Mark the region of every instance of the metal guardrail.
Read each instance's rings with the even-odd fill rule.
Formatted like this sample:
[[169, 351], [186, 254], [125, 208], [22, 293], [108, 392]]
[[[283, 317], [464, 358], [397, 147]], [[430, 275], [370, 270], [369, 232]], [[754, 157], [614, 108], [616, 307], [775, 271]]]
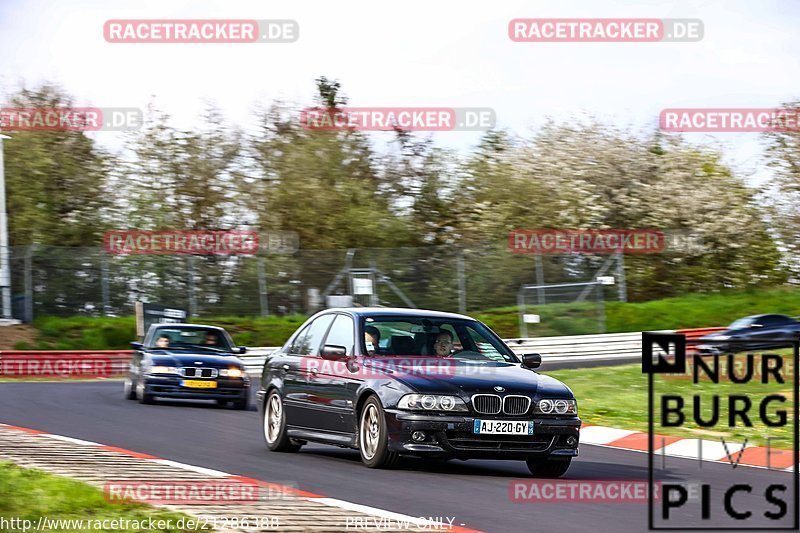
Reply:
[[[543, 363], [570, 362], [592, 362], [634, 360], [641, 357], [642, 347], [642, 332], [629, 332], [625, 333], [504, 339], [506, 343], [516, 354], [537, 353], [542, 355]], [[127, 369], [127, 363], [132, 352], [128, 351], [4, 351], [0, 353], [0, 364], [4, 356], [18, 359], [24, 356], [35, 358], [39, 357], [52, 359], [56, 358], [67, 359], [71, 357], [101, 356], [109, 358], [112, 362], [115, 375], [122, 375]], [[264, 363], [268, 355], [279, 347], [251, 347], [247, 353], [239, 356], [244, 362], [246, 370], [251, 377], [260, 377]], [[665, 333], [682, 333], [689, 339], [695, 339], [701, 336], [725, 328], [696, 328], [698, 329], [660, 330]]]

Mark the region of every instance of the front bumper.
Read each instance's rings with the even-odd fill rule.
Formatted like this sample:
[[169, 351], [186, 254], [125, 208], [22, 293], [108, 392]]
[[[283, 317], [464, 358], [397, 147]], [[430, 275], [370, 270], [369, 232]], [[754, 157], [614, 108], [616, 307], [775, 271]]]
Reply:
[[[472, 432], [475, 416], [457, 416], [414, 413], [402, 410], [386, 410], [387, 425], [389, 432], [389, 450], [405, 454], [465, 458], [523, 459], [534, 456], [543, 457], [553, 456], [568, 457], [578, 456], [580, 419], [576, 417], [550, 418], [534, 418], [534, 434], [529, 436], [497, 435], [477, 435]], [[420, 442], [412, 441], [411, 434], [415, 431], [423, 431], [426, 435], [425, 440]], [[574, 437], [575, 442], [572, 446], [566, 442], [569, 437]], [[513, 418], [503, 417], [503, 419], [514, 420], [525, 419], [519, 417]]]
[[188, 379], [176, 376], [146, 376], [145, 381], [145, 392], [156, 397], [187, 399], [203, 399], [242, 400], [249, 396], [250, 380], [221, 378], [211, 379], [204, 379], [200, 381], [213, 381], [217, 383], [216, 388], [193, 388], [181, 386], [181, 381]]

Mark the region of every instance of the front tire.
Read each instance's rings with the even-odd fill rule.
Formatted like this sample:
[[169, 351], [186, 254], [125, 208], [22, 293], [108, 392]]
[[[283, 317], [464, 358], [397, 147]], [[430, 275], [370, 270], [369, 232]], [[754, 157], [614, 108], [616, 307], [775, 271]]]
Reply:
[[377, 397], [373, 396], [366, 401], [361, 412], [358, 430], [358, 443], [362, 461], [368, 468], [389, 468], [395, 465], [399, 458], [399, 454], [388, 449], [388, 434], [385, 414], [380, 402]]
[[140, 378], [137, 383], [136, 390], [136, 394], [140, 403], [143, 404], [154, 404], [154, 395], [146, 393], [146, 386], [143, 378]]
[[130, 400], [136, 400], [137, 398], [136, 390], [133, 384], [133, 382], [129, 375], [128, 377], [125, 378], [124, 387], [124, 395], [125, 399]]
[[527, 459], [526, 463], [531, 473], [534, 477], [545, 478], [558, 478], [565, 474], [570, 466], [572, 457], [564, 459], [554, 459], [550, 458], [544, 459], [537, 458]]
[[300, 449], [301, 445], [292, 442], [289, 438], [286, 429], [286, 421], [285, 412], [282, 399], [277, 389], [273, 389], [269, 394], [264, 405], [264, 411], [262, 419], [262, 431], [267, 446], [269, 450], [279, 452], [295, 452]]

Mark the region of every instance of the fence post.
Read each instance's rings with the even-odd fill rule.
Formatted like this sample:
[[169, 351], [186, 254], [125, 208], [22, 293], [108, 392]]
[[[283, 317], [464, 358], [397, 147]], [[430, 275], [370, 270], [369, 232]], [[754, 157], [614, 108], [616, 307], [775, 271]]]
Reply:
[[527, 325], [524, 319], [525, 311], [524, 292], [524, 288], [520, 288], [517, 295], [517, 302], [519, 315], [520, 333], [520, 338], [527, 338]]
[[194, 268], [195, 258], [191, 255], [187, 257], [187, 274], [189, 298], [189, 317], [197, 317], [197, 304], [195, 290], [195, 275]]
[[465, 271], [464, 254], [463, 249], [460, 249], [457, 255], [457, 265], [458, 287], [458, 305], [459, 313], [466, 314], [467, 310], [466, 297], [466, 288]]
[[263, 316], [269, 316], [267, 286], [265, 268], [263, 257], [256, 257], [257, 265], [257, 274], [259, 290], [259, 298], [261, 314]]
[[108, 279], [109, 275], [108, 258], [105, 252], [101, 252], [101, 287], [102, 309], [102, 316], [108, 316], [110, 308], [109, 283]]
[[606, 328], [605, 305], [603, 295], [603, 285], [600, 283], [596, 283], [598, 301], [599, 319], [599, 333], [602, 334], [606, 333]]
[[25, 296], [24, 301], [25, 303], [23, 320], [27, 323], [32, 323], [34, 315], [32, 268], [32, 260], [33, 254], [37, 246], [36, 244], [32, 244], [27, 247], [24, 257], [24, 290]]
[[541, 254], [536, 253], [534, 257], [535, 261], [536, 282], [539, 287], [537, 290], [537, 302], [540, 306], [545, 304], [544, 274]]
[[618, 250], [617, 255], [617, 279], [619, 299], [620, 302], [627, 302], [627, 293], [625, 275], [624, 260], [624, 256], [622, 252]]

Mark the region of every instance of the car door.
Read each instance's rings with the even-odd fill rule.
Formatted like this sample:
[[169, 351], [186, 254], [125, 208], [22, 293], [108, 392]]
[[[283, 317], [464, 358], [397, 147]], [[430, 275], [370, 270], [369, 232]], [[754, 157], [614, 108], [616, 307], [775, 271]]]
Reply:
[[318, 367], [319, 355], [319, 349], [336, 314], [330, 313], [319, 316], [306, 327], [303, 335], [299, 335], [297, 341], [293, 343], [291, 348], [292, 370], [296, 366], [297, 370], [296, 379], [293, 383], [293, 392], [292, 399], [293, 409], [291, 421], [293, 426], [316, 429], [320, 428], [322, 417], [318, 409], [318, 402], [312, 401], [311, 396], [312, 391], [309, 387], [309, 378]]
[[[355, 427], [354, 405], [355, 395], [361, 380], [354, 379], [356, 374], [349, 372], [346, 361], [327, 361], [317, 357], [317, 372], [309, 373], [308, 378], [309, 401], [315, 405], [321, 429], [341, 433], [352, 433]], [[325, 338], [323, 345], [345, 346], [347, 356], [353, 356], [355, 347], [355, 321], [348, 314], [337, 314]]]
[[302, 405], [305, 401], [303, 386], [305, 379], [300, 370], [302, 357], [299, 353], [312, 324], [308, 324], [296, 335], [285, 351], [271, 362], [271, 370], [281, 381], [283, 386], [284, 406], [288, 423], [293, 426], [298, 424], [299, 420], [305, 415]]

